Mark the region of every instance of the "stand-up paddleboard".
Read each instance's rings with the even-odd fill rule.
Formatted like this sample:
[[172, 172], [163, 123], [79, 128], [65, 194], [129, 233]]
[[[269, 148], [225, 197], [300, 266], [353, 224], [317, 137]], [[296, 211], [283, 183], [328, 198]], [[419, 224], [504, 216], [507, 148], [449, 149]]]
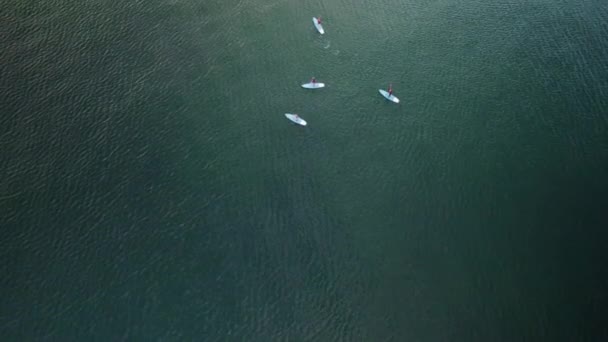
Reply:
[[295, 123], [300, 125], [305, 126], [307, 125], [307, 122], [298, 116], [297, 114], [285, 113], [285, 117], [286, 117], [291, 121]]
[[319, 23], [317, 18], [315, 17], [313, 17], [312, 20], [315, 27], [320, 34], [324, 34], [324, 30], [321, 24]]
[[308, 83], [300, 85], [304, 88], [309, 89], [313, 89], [324, 88], [325, 86], [325, 84], [324, 83], [316, 82], [310, 82]]
[[387, 91], [380, 89], [379, 90], [379, 91], [386, 99], [395, 103], [399, 103], [400, 101], [397, 97], [393, 95], [388, 93]]

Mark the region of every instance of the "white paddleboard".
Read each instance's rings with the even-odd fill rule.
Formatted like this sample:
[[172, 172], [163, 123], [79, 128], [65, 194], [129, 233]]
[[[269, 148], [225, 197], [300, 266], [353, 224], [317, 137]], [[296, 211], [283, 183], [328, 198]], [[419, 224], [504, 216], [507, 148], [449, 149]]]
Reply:
[[320, 34], [324, 34], [324, 30], [321, 24], [318, 23], [318, 21], [316, 17], [313, 17], [312, 19], [315, 27]]
[[390, 101], [394, 102], [395, 103], [399, 103], [400, 101], [397, 97], [391, 94], [390, 96], [387, 91], [380, 89], [379, 90], [379, 91], [384, 97]]
[[317, 82], [314, 83], [310, 82], [308, 83], [300, 85], [304, 88], [309, 89], [313, 89], [324, 88], [326, 84]]
[[285, 113], [285, 117], [286, 117], [293, 122], [300, 125], [305, 126], [307, 125], [307, 122], [298, 116], [297, 114]]

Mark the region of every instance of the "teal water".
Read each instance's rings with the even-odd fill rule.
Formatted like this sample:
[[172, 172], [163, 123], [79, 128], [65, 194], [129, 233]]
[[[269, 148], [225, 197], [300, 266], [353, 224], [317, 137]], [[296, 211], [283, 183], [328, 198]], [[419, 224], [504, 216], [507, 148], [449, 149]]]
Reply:
[[[0, 235], [1, 275], [0, 335], [3, 341], [149, 341], [602, 341], [608, 339], [606, 226], [608, 201], [608, 5], [602, 1], [393, 1], [129, 1], [7, 1], [0, 4], [0, 83], [2, 90], [0, 125]], [[392, 83], [401, 105], [388, 104], [376, 91]], [[297, 112], [310, 124], [305, 128], [294, 126], [282, 116], [284, 112]], [[298, 87], [313, 75], [328, 87], [310, 92]], [[326, 34], [320, 37], [312, 27], [311, 16], [323, 16]]]

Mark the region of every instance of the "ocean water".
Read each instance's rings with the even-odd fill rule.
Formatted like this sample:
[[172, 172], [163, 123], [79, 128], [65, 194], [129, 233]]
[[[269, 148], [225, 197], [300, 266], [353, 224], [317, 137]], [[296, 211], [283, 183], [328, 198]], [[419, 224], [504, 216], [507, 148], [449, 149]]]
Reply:
[[[0, 4], [0, 146], [0, 246], [1, 264], [0, 339], [9, 341], [608, 341], [608, 256], [606, 252], [608, 193], [608, 3], [599, 0], [521, 1], [294, 1], [259, 0], [195, 1], [5, 1]], [[391, 84], [401, 104], [388, 103], [377, 92]], [[294, 126], [282, 114], [296, 111], [309, 123], [307, 127]], [[312, 92], [299, 87], [313, 76], [328, 87]], [[322, 37], [312, 27], [311, 16], [322, 16], [326, 32]]]

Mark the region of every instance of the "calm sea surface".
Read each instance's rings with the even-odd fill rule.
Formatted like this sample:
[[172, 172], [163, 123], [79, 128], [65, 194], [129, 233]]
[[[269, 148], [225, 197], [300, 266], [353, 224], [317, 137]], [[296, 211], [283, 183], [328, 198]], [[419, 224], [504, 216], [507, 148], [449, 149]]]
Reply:
[[[608, 3], [604, 0], [434, 0], [308, 0], [154, 0], [146, 1], [4, 0], [0, 5], [0, 340], [14, 341], [608, 341], [608, 196]], [[377, 93], [391, 82], [401, 104], [391, 104]], [[299, 87], [313, 76], [328, 87], [312, 92]], [[294, 126], [282, 114], [297, 112], [309, 123], [307, 127]], [[313, 29], [311, 17], [322, 15], [326, 33], [323, 37]]]

